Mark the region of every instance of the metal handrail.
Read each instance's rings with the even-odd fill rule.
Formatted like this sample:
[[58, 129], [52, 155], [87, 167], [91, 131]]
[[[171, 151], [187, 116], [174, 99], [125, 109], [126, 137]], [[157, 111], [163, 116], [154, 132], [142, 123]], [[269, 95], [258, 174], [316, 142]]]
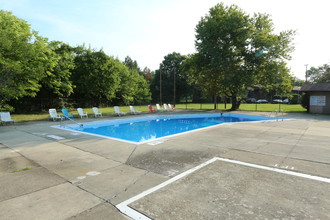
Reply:
[[[64, 118], [68, 119], [77, 124], [81, 127], [83, 127], [83, 126], [82, 122], [81, 124], [70, 118], [70, 117], [63, 115]], [[62, 124], [63, 120], [61, 118], [60, 123], [60, 127], [65, 126], [63, 125]]]
[[274, 112], [276, 120], [277, 121], [278, 121], [279, 115], [281, 112], [282, 114], [282, 122], [283, 120], [284, 116], [283, 118], [284, 114], [283, 110], [279, 109], [281, 110], [275, 110], [270, 113], [269, 117], [271, 117]]

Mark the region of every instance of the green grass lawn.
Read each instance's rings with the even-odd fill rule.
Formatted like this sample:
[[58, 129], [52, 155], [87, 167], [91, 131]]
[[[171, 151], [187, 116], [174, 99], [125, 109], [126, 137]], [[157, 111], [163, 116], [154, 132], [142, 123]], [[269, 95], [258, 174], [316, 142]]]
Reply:
[[[305, 110], [300, 104], [288, 105], [290, 104], [280, 104], [282, 105], [276, 104], [251, 104], [243, 103], [245, 104], [241, 104], [239, 110], [246, 111], [259, 111], [270, 112], [281, 109], [282, 111], [290, 113], [302, 113], [306, 112], [306, 108]], [[188, 109], [211, 110], [215, 107], [213, 103], [207, 103], [205, 104], [187, 104], [189, 105], [184, 104], [180, 104], [176, 105], [176, 108], [183, 109]], [[225, 109], [225, 105], [221, 103], [222, 104], [218, 104], [218, 109], [221, 110], [228, 110], [231, 108], [231, 104], [227, 104]]]
[[[42, 120], [49, 120], [49, 115], [48, 111], [46, 112], [37, 113], [31, 114], [11, 114], [11, 118], [17, 122], [24, 122]], [[104, 108], [99, 108], [99, 111], [105, 116], [114, 115], [114, 108], [112, 107], [106, 107]], [[143, 106], [134, 106], [134, 109], [137, 111], [149, 112], [147, 105]], [[93, 114], [92, 108], [83, 108], [84, 112], [88, 112], [89, 117], [94, 117], [94, 112]], [[73, 114], [75, 118], [80, 118], [80, 117], [76, 109], [72, 109], [68, 110]], [[130, 112], [129, 106], [120, 106], [120, 110], [123, 112]], [[57, 109], [58, 114], [62, 115], [61, 110]]]
[[[241, 104], [239, 110], [248, 111], [262, 111], [269, 112], [280, 109], [279, 107], [285, 112], [292, 113], [303, 113], [307, 111], [298, 104], [294, 105], [282, 104], [279, 106], [279, 104]], [[22, 122], [42, 120], [49, 120], [49, 112], [40, 112], [42, 113], [28, 114], [11, 114], [12, 119], [18, 122]], [[178, 109], [201, 110], [213, 110], [213, 103], [207, 103], [205, 104], [177, 104], [176, 107]], [[113, 107], [107, 107], [103, 108], [98, 108], [105, 116], [114, 115], [114, 111]], [[142, 106], [134, 106], [135, 110], [145, 112], [150, 112], [146, 104]], [[218, 104], [218, 110], [228, 110], [231, 108], [231, 104], [227, 104], [225, 109], [225, 104]], [[84, 108], [84, 111], [88, 113], [89, 117], [94, 117], [93, 113], [92, 108]], [[129, 106], [120, 106], [120, 110], [123, 112], [130, 112]], [[79, 116], [76, 109], [71, 109], [71, 113], [73, 114], [75, 118], [78, 118]], [[62, 115], [59, 108], [58, 113]], [[152, 108], [155, 108], [154, 104]]]

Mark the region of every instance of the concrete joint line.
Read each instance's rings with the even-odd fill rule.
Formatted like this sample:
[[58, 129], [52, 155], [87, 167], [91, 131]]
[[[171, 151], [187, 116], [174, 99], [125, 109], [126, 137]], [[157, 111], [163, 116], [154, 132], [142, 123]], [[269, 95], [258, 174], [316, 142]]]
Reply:
[[139, 180], [144, 177], [149, 173], [150, 173], [149, 171], [145, 171], [145, 173], [138, 177], [134, 180], [133, 181], [133, 182], [124, 189], [123, 192], [120, 192], [116, 194], [109, 199], [109, 203], [111, 200], [111, 199], [115, 198], [123, 193], [127, 192], [128, 189], [136, 184], [138, 181]]
[[131, 153], [128, 157], [126, 161], [125, 160], [125, 164], [128, 164], [129, 166], [129, 162], [131, 157], [134, 153], [137, 148], [138, 145], [135, 145], [135, 146]]
[[215, 157], [205, 162], [182, 173], [162, 183], [143, 192], [115, 206], [119, 211], [133, 219], [146, 220], [151, 220], [151, 219], [137, 211], [129, 207], [128, 205], [154, 192], [180, 179], [206, 166], [216, 161], [222, 161], [226, 162], [254, 168], [266, 170], [279, 173], [305, 178], [322, 182], [330, 183], [330, 178], [320, 177], [302, 173], [275, 168], [254, 164], [235, 160], [217, 157]]
[[301, 141], [302, 137], [304, 137], [305, 133], [307, 132], [308, 128], [304, 129], [304, 131], [299, 137], [296, 142], [290, 150], [287, 155], [281, 162], [281, 164], [283, 164], [286, 158], [287, 159], [288, 159], [290, 155], [297, 146], [300, 141]]

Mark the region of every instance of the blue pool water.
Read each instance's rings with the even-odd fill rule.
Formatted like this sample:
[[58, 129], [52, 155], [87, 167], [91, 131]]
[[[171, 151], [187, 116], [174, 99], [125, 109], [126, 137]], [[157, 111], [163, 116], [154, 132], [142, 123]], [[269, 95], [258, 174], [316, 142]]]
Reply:
[[138, 144], [164, 137], [178, 134], [204, 128], [225, 123], [231, 123], [252, 121], [271, 120], [273, 118], [259, 116], [228, 113], [221, 115], [217, 113], [215, 114], [182, 115], [159, 115], [131, 118], [85, 123], [83, 127], [79, 127], [78, 125], [69, 125], [64, 127], [54, 126], [60, 128], [68, 130], [72, 130], [85, 133], [124, 141], [132, 143]]

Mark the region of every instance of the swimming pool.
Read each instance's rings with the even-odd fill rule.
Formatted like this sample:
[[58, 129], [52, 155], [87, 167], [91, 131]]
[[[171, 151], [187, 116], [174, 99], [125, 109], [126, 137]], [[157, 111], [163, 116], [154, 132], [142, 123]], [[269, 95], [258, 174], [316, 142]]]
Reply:
[[82, 127], [76, 124], [71, 124], [63, 126], [51, 126], [56, 128], [79, 132], [83, 133], [117, 140], [135, 144], [140, 144], [156, 140], [162, 138], [185, 133], [194, 131], [226, 123], [248, 122], [255, 121], [273, 120], [273, 118], [261, 116], [230, 113], [226, 113], [222, 114], [218, 113], [214, 113], [210, 114], [195, 114], [173, 115], [158, 115], [146, 116], [131, 118], [127, 118], [112, 120], [85, 123]]

